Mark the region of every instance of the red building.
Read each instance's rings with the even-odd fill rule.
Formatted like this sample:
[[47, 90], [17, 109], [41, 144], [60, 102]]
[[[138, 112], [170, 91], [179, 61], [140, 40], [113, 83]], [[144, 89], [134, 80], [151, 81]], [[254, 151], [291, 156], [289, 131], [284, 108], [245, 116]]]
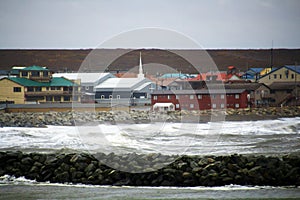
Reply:
[[172, 90], [162, 91], [153, 91], [151, 99], [152, 106], [158, 103], [173, 103], [175, 107], [175, 110], [196, 110], [215, 109], [236, 108], [236, 109], [240, 108], [244, 108], [248, 107], [248, 92], [244, 89], [215, 89], [211, 90], [205, 89], [199, 90], [176, 90], [170, 91]]

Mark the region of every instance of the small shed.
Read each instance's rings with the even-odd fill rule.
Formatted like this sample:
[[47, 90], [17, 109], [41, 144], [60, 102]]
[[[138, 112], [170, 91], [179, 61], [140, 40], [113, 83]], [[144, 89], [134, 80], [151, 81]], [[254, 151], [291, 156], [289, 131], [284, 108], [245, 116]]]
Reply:
[[174, 111], [175, 109], [175, 107], [173, 103], [155, 103], [153, 106], [153, 110], [156, 111]]

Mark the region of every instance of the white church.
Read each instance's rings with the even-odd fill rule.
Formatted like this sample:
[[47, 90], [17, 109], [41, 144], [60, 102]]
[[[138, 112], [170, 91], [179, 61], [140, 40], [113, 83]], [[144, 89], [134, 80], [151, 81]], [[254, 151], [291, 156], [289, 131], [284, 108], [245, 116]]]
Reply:
[[150, 80], [146, 78], [143, 72], [143, 67], [141, 54], [140, 52], [139, 68], [139, 72], [136, 78], [110, 78], [100, 83], [94, 87], [95, 97], [95, 101], [100, 104], [105, 104], [108, 106], [125, 106], [146, 105], [151, 105], [151, 93], [156, 87], [155, 83]]

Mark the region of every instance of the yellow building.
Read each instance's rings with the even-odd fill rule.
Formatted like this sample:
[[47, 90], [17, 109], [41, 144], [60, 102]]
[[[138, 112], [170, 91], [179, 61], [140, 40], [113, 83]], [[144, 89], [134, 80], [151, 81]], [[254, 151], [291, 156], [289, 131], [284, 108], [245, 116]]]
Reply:
[[259, 82], [268, 85], [272, 84], [274, 82], [299, 82], [300, 80], [300, 66], [299, 66], [286, 65], [281, 67], [273, 69], [272, 71], [267, 74], [266, 74], [259, 79]]
[[0, 80], [0, 103], [8, 102], [16, 104], [35, 103], [40, 103], [65, 102], [80, 101], [80, 93], [77, 88], [79, 88], [77, 84], [63, 77], [59, 78], [52, 78], [51, 73], [47, 68], [36, 66], [32, 66], [19, 70], [19, 77], [7, 77]]

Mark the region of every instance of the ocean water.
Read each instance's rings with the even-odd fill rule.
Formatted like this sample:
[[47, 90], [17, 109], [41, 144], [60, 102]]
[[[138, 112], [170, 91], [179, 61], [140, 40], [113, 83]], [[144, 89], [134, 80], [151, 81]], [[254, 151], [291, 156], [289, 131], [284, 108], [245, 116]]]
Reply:
[[[300, 117], [284, 118], [273, 120], [231, 122], [188, 123], [162, 123], [140, 124], [101, 124], [97, 125], [72, 127], [60, 126], [49, 126], [45, 128], [24, 128], [6, 127], [0, 128], [0, 150], [20, 150], [28, 152], [62, 152], [87, 151], [92, 153], [101, 152], [108, 153], [113, 152], [117, 154], [136, 153], [158, 153], [170, 155], [180, 155], [184, 154], [193, 155], [226, 155], [235, 153], [246, 154], [280, 155], [290, 153], [300, 153]], [[266, 198], [275, 199], [300, 198], [300, 187], [295, 187], [245, 186], [231, 185], [220, 187], [133, 187], [97, 186], [83, 185], [39, 183], [33, 180], [29, 180], [7, 176], [2, 176], [0, 180], [0, 199], [208, 199], [237, 199], [259, 199]]]

